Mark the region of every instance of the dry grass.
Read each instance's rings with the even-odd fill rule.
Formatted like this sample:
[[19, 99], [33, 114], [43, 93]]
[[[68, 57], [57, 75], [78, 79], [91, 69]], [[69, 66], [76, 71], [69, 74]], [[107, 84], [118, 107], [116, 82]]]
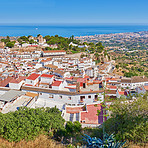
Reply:
[[21, 141], [17, 143], [13, 142], [8, 142], [7, 140], [1, 139], [0, 140], [0, 148], [64, 148], [64, 146], [58, 143], [53, 140], [49, 139], [48, 136], [42, 135], [39, 136], [39, 137], [32, 141], [28, 141], [28, 142], [24, 140]]
[[[13, 142], [8, 142], [7, 140], [0, 138], [0, 148], [67, 148], [65, 147], [61, 144], [51, 139], [47, 136], [43, 135], [40, 135], [40, 136], [36, 138], [37, 139], [31, 141], [31, 140], [27, 142], [28, 141], [23, 140], [17, 143]], [[148, 144], [144, 147], [145, 146], [140, 146], [131, 144], [130, 143], [129, 148], [148, 148]]]
[[132, 144], [128, 147], [131, 148], [148, 148], [148, 144], [145, 146], [144, 146], [132, 145]]

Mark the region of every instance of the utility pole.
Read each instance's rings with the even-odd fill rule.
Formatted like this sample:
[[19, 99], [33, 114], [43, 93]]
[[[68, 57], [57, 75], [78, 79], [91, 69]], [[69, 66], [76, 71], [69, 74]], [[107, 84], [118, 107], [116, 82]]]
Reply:
[[[105, 128], [104, 124], [105, 120], [104, 117], [104, 113], [107, 113], [105, 111], [106, 107], [105, 98], [105, 81], [103, 84], [104, 92], [103, 97], [104, 95], [103, 106], [103, 144], [105, 139], [104, 137], [105, 135]], [[104, 147], [104, 146], [103, 145], [103, 147]]]

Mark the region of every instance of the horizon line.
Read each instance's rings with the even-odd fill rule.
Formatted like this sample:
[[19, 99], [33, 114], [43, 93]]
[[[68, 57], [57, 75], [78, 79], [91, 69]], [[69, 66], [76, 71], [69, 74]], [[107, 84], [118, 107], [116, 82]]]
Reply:
[[148, 25], [148, 23], [0, 23], [0, 26], [7, 25], [7, 26], [12, 25], [32, 25], [30, 26], [35, 25], [50, 25], [48, 26], [53, 25], [58, 25], [56, 26], [61, 25]]

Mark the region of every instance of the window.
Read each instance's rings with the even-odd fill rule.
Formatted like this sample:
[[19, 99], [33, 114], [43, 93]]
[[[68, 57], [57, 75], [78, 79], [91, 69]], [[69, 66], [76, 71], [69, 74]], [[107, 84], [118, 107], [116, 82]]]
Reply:
[[85, 99], [85, 96], [80, 96], [80, 98]]
[[85, 98], [85, 96], [80, 96], [80, 102], [84, 102], [83, 98], [84, 100]]
[[60, 96], [60, 99], [62, 99], [62, 96]]
[[68, 97], [68, 100], [71, 100], [71, 97]]
[[98, 100], [98, 95], [95, 95], [95, 100]]
[[73, 121], [74, 115], [73, 113], [70, 113], [70, 121]]
[[89, 99], [91, 99], [91, 96], [88, 96]]
[[79, 113], [76, 113], [76, 121], [79, 121]]

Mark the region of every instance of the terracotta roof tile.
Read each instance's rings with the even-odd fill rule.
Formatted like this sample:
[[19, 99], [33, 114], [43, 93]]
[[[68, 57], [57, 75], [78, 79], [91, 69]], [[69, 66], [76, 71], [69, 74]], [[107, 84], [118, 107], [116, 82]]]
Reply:
[[80, 113], [80, 111], [83, 111], [83, 107], [66, 107], [66, 113]]
[[9, 85], [9, 82], [13, 79], [15, 78], [12, 77], [7, 77], [7, 78], [1, 81], [0, 82], [0, 86], [3, 87], [7, 86], [8, 83]]
[[148, 91], [148, 86], [144, 86], [145, 90]]
[[124, 91], [119, 91], [119, 93], [118, 91], [119, 95], [124, 95]]
[[103, 121], [102, 112], [100, 113], [99, 117], [95, 114], [97, 114], [97, 110], [102, 110], [101, 104], [97, 104], [97, 108], [96, 106], [93, 105], [95, 104], [90, 104], [92, 105], [87, 105], [87, 111], [81, 112], [81, 121], [85, 121], [85, 124], [96, 124], [104, 122]]
[[61, 81], [56, 81], [51, 85], [54, 86], [61, 86], [59, 85], [63, 82]]
[[46, 74], [42, 74], [41, 77], [45, 77], [52, 78], [54, 76], [52, 75]]
[[41, 75], [39, 74], [34, 73], [30, 75], [27, 79], [32, 80], [38, 79], [37, 78]]

